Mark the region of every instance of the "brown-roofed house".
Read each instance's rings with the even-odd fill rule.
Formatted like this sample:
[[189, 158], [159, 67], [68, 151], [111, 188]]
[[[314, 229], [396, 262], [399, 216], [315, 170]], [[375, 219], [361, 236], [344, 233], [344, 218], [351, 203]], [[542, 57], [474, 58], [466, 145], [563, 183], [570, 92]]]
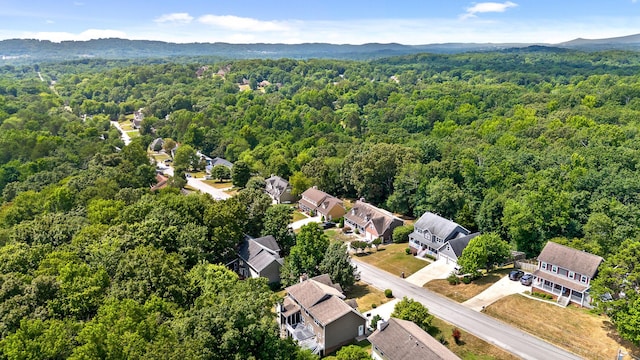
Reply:
[[322, 215], [328, 221], [332, 221], [333, 219], [337, 219], [344, 216], [345, 212], [344, 204], [341, 200], [322, 191], [318, 190], [316, 186], [313, 186], [301, 194], [301, 198], [298, 203], [300, 210], [304, 212], [314, 212], [318, 215]]
[[365, 335], [366, 318], [355, 309], [344, 301], [345, 297], [338, 284], [333, 284], [327, 274], [304, 280], [299, 283], [286, 288], [287, 295], [282, 303], [278, 307], [278, 322], [282, 331], [295, 340], [299, 346], [309, 349], [316, 354], [324, 355], [332, 352], [342, 346], [351, 343], [356, 337]]
[[367, 203], [361, 199], [356, 201], [351, 210], [346, 213], [344, 217], [345, 221], [345, 226], [351, 227], [355, 231], [356, 229], [363, 235], [365, 240], [370, 242], [380, 237], [385, 242], [390, 242], [392, 238], [392, 233], [395, 228], [404, 224], [403, 220], [395, 216], [391, 213]]
[[378, 360], [402, 360], [409, 359], [432, 360], [459, 360], [460, 358], [418, 326], [414, 322], [394, 318], [390, 318], [388, 322], [379, 322], [377, 329], [368, 338], [372, 345], [372, 358]]
[[602, 257], [552, 242], [547, 243], [538, 257], [538, 268], [533, 272], [534, 278], [532, 285], [532, 290], [537, 289], [558, 296], [558, 303], [566, 306], [570, 302], [585, 307], [590, 307], [591, 299], [588, 292], [591, 280], [596, 276], [599, 265], [604, 261]]

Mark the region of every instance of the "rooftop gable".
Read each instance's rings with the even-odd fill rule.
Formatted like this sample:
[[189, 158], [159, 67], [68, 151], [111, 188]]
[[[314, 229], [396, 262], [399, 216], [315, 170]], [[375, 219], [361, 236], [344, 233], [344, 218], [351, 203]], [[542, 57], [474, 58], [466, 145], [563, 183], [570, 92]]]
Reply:
[[538, 260], [544, 262], [593, 278], [595, 275], [599, 266], [603, 260], [603, 258], [599, 256], [575, 249], [550, 241], [547, 243], [538, 257]]
[[386, 359], [395, 360], [413, 359], [432, 360], [457, 360], [461, 359], [414, 323], [409, 321], [394, 318], [390, 318], [387, 324], [381, 330], [377, 330], [372, 334], [368, 338], [374, 347], [384, 355]]
[[414, 228], [423, 230], [427, 229], [433, 234], [437, 236], [442, 239], [446, 239], [450, 237], [452, 233], [458, 229], [459, 230], [466, 235], [469, 234], [469, 231], [460, 225], [450, 220], [444, 218], [436, 214], [430, 212], [426, 212], [414, 223]]

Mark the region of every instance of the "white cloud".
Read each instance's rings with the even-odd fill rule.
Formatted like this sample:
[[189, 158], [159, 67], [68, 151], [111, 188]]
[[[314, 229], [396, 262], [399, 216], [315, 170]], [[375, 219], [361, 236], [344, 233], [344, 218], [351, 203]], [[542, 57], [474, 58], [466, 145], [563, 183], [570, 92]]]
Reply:
[[505, 3], [489, 2], [478, 3], [466, 9], [467, 12], [460, 17], [464, 19], [475, 17], [477, 13], [501, 12], [505, 12], [509, 8], [518, 6], [517, 4], [510, 1], [503, 2]]
[[230, 30], [239, 31], [261, 32], [268, 31], [288, 31], [289, 27], [286, 23], [275, 21], [264, 21], [251, 18], [240, 17], [231, 15], [225, 15], [221, 16], [208, 14], [210, 15], [204, 15], [198, 18], [198, 21], [203, 24]]
[[20, 38], [38, 39], [41, 40], [48, 40], [53, 42], [70, 41], [85, 41], [93, 39], [108, 38], [127, 38], [127, 34], [123, 31], [106, 29], [89, 29], [77, 34], [66, 32], [43, 32], [27, 33]]
[[47, 24], [52, 24], [56, 23], [52, 20], [49, 19], [44, 22]]
[[157, 23], [165, 23], [169, 22], [176, 23], [190, 23], [193, 19], [193, 17], [187, 13], [172, 13], [170, 14], [164, 14], [153, 20]]

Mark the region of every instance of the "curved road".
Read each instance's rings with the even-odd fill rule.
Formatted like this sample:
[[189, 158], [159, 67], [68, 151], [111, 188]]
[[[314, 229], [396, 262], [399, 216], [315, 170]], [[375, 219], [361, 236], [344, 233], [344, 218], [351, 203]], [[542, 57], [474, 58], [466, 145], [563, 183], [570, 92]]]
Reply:
[[[395, 297], [400, 298], [406, 296], [414, 299], [425, 305], [431, 314], [452, 324], [523, 359], [531, 359], [578, 360], [580, 357], [534, 336], [484, 314], [470, 309], [462, 305], [421, 287], [410, 283], [382, 270], [352, 258], [357, 265], [361, 275], [361, 280], [366, 282], [379, 289], [391, 289]], [[523, 316], [526, 316], [526, 311], [523, 311]]]

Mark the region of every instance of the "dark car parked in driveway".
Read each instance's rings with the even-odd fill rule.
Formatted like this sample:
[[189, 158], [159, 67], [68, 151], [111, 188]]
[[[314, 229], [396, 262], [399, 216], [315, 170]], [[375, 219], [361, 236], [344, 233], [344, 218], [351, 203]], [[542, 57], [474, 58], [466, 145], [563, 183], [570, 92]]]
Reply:
[[514, 270], [509, 273], [509, 279], [513, 281], [518, 281], [524, 274], [524, 272], [520, 270]]
[[524, 274], [520, 279], [521, 284], [526, 286], [530, 286], [532, 284], [533, 276], [532, 274]]

